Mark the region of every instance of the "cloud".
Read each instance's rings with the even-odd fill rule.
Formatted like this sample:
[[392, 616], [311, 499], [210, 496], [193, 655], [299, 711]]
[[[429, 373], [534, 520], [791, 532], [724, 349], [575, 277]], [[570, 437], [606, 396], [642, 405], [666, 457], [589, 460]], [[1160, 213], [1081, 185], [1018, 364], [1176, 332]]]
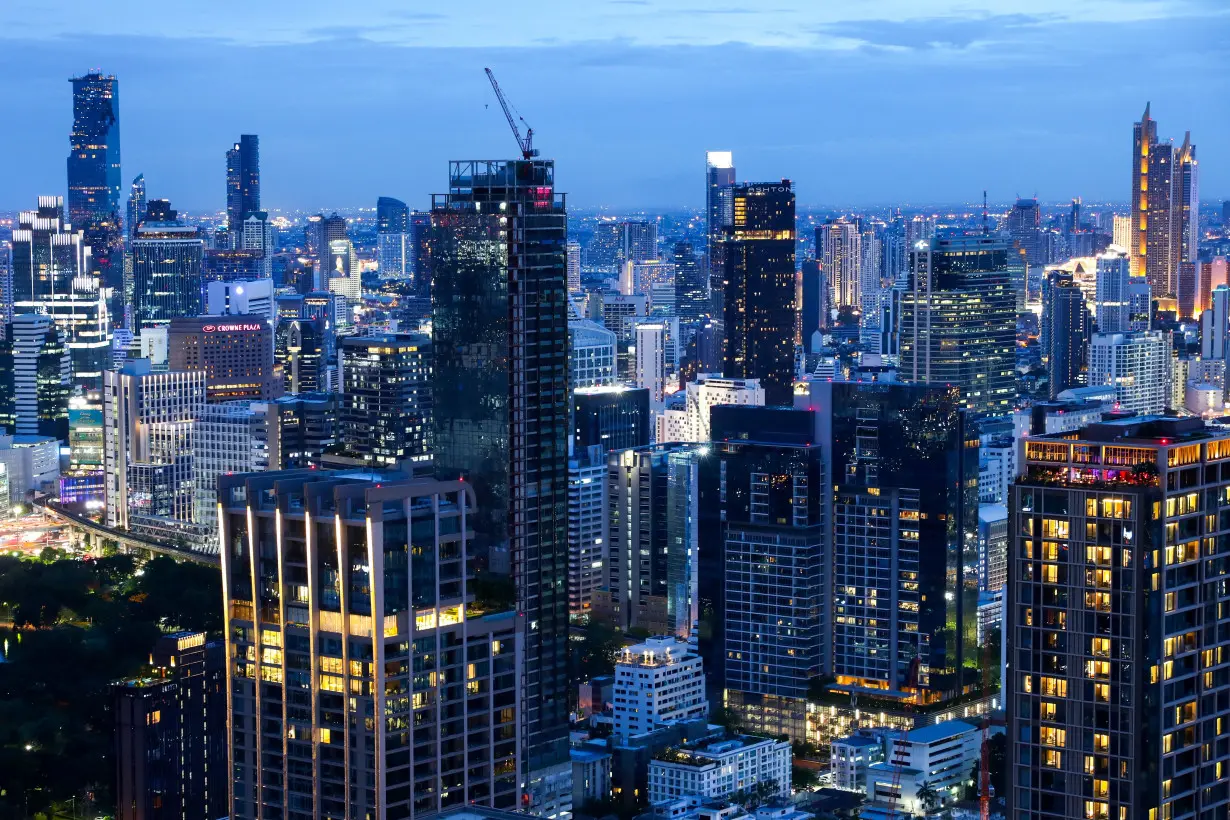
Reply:
[[823, 35], [853, 40], [865, 46], [890, 49], [922, 50], [931, 49], [951, 49], [964, 50], [984, 43], [1017, 38], [1022, 34], [1059, 21], [1054, 15], [1014, 14], [1003, 14], [958, 18], [954, 17], [913, 19], [900, 21], [871, 19], [836, 22], [819, 27], [816, 31]]

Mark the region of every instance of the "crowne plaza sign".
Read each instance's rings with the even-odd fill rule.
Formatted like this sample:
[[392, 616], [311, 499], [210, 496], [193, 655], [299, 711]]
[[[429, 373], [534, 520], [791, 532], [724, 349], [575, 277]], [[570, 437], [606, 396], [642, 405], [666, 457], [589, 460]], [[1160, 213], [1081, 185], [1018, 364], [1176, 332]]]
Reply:
[[201, 326], [201, 331], [205, 333], [257, 332], [263, 330], [265, 326], [260, 323], [231, 323], [229, 324], [221, 324], [215, 325], [209, 324]]

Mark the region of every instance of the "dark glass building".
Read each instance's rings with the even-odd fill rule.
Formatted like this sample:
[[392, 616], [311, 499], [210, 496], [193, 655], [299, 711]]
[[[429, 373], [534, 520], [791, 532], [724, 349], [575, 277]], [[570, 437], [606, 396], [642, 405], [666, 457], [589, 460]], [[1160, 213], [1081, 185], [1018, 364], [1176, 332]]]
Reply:
[[49, 316], [41, 314], [19, 314], [8, 324], [0, 341], [0, 424], [13, 434], [31, 436], [49, 436], [64, 442], [68, 441], [68, 405], [71, 392], [70, 377], [71, 371], [70, 356], [63, 333]]
[[228, 230], [236, 247], [242, 247], [243, 221], [249, 213], [260, 211], [259, 139], [257, 135], [241, 135], [240, 139], [226, 154], [227, 176], [227, 188], [226, 193]]
[[574, 452], [583, 453], [589, 446], [598, 445], [607, 451], [644, 446], [650, 443], [649, 389], [645, 388], [629, 388], [620, 386], [579, 388], [573, 392], [574, 431], [573, 442]]
[[281, 318], [278, 323], [275, 341], [275, 359], [281, 369], [286, 393], [310, 393], [323, 389], [321, 380], [324, 363], [324, 345], [322, 337], [325, 323], [323, 319]]
[[673, 259], [675, 267], [675, 313], [682, 321], [695, 322], [709, 315], [708, 275], [694, 251], [692, 243], [687, 241], [681, 241], [674, 244]]
[[801, 291], [800, 330], [803, 349], [809, 352], [818, 352], [813, 338], [817, 332], [827, 330], [829, 322], [828, 312], [830, 303], [827, 279], [818, 260], [808, 259], [801, 263]]
[[568, 474], [568, 311], [566, 265], [567, 219], [564, 196], [554, 191], [554, 162], [547, 160], [450, 162], [449, 192], [433, 197], [432, 224], [434, 388], [433, 458], [438, 477], [466, 476], [478, 494], [478, 508], [472, 520], [480, 552], [509, 551], [524, 635], [526, 676], [521, 701], [528, 808], [546, 813], [570, 780], [567, 713], [568, 573], [567, 506]]
[[1000, 240], [983, 234], [939, 236], [912, 252], [910, 277], [901, 299], [900, 327], [901, 373], [905, 380], [958, 386], [966, 406], [976, 417], [1007, 414], [1016, 403], [1016, 313], [1012, 271], [1020, 264], [1019, 255]]
[[711, 151], [706, 154], [706, 248], [709, 283], [709, 292], [711, 296], [710, 315], [717, 318], [722, 315], [723, 284], [724, 278], [720, 244], [724, 236], [725, 229], [732, 223], [732, 207], [731, 192], [736, 180], [736, 173], [731, 152]]
[[204, 240], [197, 228], [188, 226], [178, 219], [175, 211], [156, 209], [156, 205], [166, 201], [157, 200], [150, 203], [146, 221], [140, 226], [132, 243], [133, 287], [132, 311], [134, 330], [138, 332], [144, 328], [168, 325], [173, 318], [198, 316], [201, 312]]
[[377, 233], [408, 233], [410, 228], [410, 210], [405, 202], [391, 197], [382, 196], [377, 199]]
[[117, 252], [122, 252], [123, 242], [120, 201], [121, 191], [121, 161], [118, 81], [115, 76], [92, 72], [70, 80], [73, 90], [73, 121], [67, 165], [68, 221], [84, 232], [84, 244], [91, 249], [104, 286], [114, 288], [115, 300], [109, 308], [113, 318], [122, 316], [122, 290], [123, 266]]
[[432, 409], [431, 354], [432, 345], [429, 337], [418, 334], [378, 334], [371, 336], [343, 338], [339, 350], [341, 377], [341, 437], [347, 453], [376, 466], [391, 466], [402, 460], [422, 461], [429, 458], [429, 439]]
[[120, 820], [211, 820], [228, 815], [230, 781], [227, 754], [227, 702], [225, 645], [220, 641], [207, 643], [205, 633], [182, 632], [159, 637], [151, 654], [152, 675], [118, 683], [112, 688], [116, 727], [116, 817]]
[[782, 179], [779, 183], [752, 183], [736, 186], [732, 191], [733, 222], [725, 231], [722, 247], [725, 288], [724, 311], [725, 349], [723, 375], [730, 378], [758, 378], [765, 390], [767, 404], [789, 404], [792, 397], [794, 372], [795, 298], [795, 198], [790, 181]]
[[1083, 293], [1071, 274], [1063, 271], [1050, 271], [1044, 282], [1040, 340], [1048, 377], [1049, 397], [1053, 401], [1062, 391], [1081, 385], [1087, 362], [1087, 349], [1091, 334], [1091, 321]]
[[270, 469], [316, 468], [321, 466], [324, 452], [336, 442], [338, 425], [337, 417], [338, 397], [336, 393], [300, 393], [283, 396], [270, 403], [270, 412], [276, 415], [276, 425], [270, 425]]

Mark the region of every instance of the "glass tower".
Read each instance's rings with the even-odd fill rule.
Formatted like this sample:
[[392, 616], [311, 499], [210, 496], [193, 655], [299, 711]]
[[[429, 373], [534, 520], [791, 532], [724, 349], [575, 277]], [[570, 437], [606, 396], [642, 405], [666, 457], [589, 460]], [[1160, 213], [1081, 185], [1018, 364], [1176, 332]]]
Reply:
[[[70, 80], [73, 88], [73, 122], [67, 166], [68, 212], [69, 221], [84, 231], [85, 244], [91, 248], [105, 288], [114, 288], [115, 299], [122, 298], [122, 263], [111, 255], [122, 247], [120, 199], [121, 193], [120, 163], [119, 94], [118, 81], [115, 76], [93, 72]], [[111, 312], [113, 316], [121, 315], [114, 300]]]
[[767, 405], [790, 404], [793, 389], [795, 319], [795, 198], [789, 179], [774, 183], [743, 184], [733, 189], [733, 223], [725, 231], [722, 249], [725, 288], [724, 317], [726, 336], [724, 375], [730, 378], [758, 378], [765, 390]]
[[242, 230], [243, 221], [247, 214], [260, 210], [259, 138], [255, 135], [241, 135], [240, 141], [235, 143], [226, 153], [227, 171], [227, 214], [228, 228], [232, 235]]
[[567, 219], [564, 196], [554, 191], [554, 162], [549, 160], [450, 162], [449, 192], [433, 197], [431, 248], [433, 256], [433, 447], [436, 473], [441, 479], [463, 475], [477, 492], [478, 506], [473, 521], [477, 550], [490, 556], [506, 551], [511, 559], [525, 649], [526, 686], [521, 699], [525, 789], [534, 810], [539, 811], [539, 794], [563, 789], [570, 780], [567, 707], [568, 557], [567, 521], [568, 307], [566, 288]]

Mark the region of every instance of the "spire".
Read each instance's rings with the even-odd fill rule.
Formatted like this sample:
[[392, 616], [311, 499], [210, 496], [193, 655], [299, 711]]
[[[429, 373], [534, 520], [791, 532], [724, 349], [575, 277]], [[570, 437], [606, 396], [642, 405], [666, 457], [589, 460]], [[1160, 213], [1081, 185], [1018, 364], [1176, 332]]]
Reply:
[[987, 193], [984, 188], [983, 195], [982, 220], [982, 231], [983, 235], [989, 235], [988, 209], [987, 204]]
[[1147, 101], [1145, 110], [1141, 120], [1141, 122], [1148, 122], [1150, 119], [1150, 109], [1151, 103]]

